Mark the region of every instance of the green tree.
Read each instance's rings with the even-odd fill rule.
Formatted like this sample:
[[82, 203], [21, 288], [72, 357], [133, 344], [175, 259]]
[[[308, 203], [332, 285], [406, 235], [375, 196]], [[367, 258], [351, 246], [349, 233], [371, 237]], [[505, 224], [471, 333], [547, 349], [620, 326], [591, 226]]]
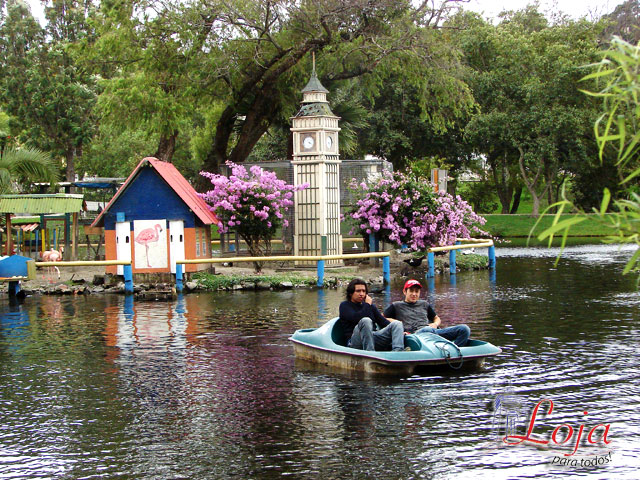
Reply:
[[203, 124], [203, 112], [207, 111], [211, 97], [207, 92], [211, 71], [202, 71], [210, 67], [205, 61], [208, 54], [215, 56], [218, 48], [215, 38], [211, 39], [214, 17], [199, 16], [197, 3], [125, 0], [121, 2], [104, 2], [96, 21], [99, 36], [95, 43], [89, 44], [84, 51], [88, 57], [86, 63], [100, 74], [102, 91], [97, 106], [102, 123], [109, 123], [109, 129], [121, 135], [128, 131], [143, 132], [155, 145], [147, 154], [171, 162], [182, 140], [186, 149], [194, 125]]
[[[361, 79], [360, 88], [365, 96], [373, 96], [379, 91], [390, 71], [401, 72], [418, 81], [423, 77], [433, 80], [426, 92], [448, 87], [447, 103], [428, 102], [429, 96], [423, 95], [420, 100], [433, 123], [445, 123], [451, 109], [468, 104], [469, 96], [462, 83], [446, 75], [456, 60], [443, 45], [437, 28], [456, 2], [444, 0], [434, 8], [404, 0], [364, 0], [283, 2], [271, 0], [225, 2], [221, 1], [196, 0], [191, 3], [125, 0], [102, 5], [100, 36], [93, 62], [116, 66], [106, 74], [105, 91], [98, 102], [108, 121], [140, 124], [166, 138], [175, 140], [195, 124], [197, 128], [191, 138], [196, 162], [214, 173], [226, 159], [238, 163], [244, 161], [272, 125], [283, 134], [289, 118], [298, 109], [299, 91], [309, 78], [311, 52], [318, 52], [318, 68], [323, 84], [334, 93], [350, 87], [344, 83], [356, 78]], [[344, 111], [357, 109], [357, 104], [345, 102]], [[345, 128], [345, 146], [349, 145], [349, 131]], [[340, 102], [332, 103], [338, 115]], [[145, 15], [152, 8], [158, 15]]]
[[609, 24], [605, 30], [604, 34], [608, 41], [615, 35], [632, 44], [637, 44], [640, 40], [640, 0], [627, 0], [616, 7], [613, 12], [603, 17]]
[[47, 25], [44, 30], [34, 19], [26, 5], [18, 0], [10, 0], [7, 4], [7, 14], [0, 28], [0, 99], [8, 112], [20, 126], [22, 139], [56, 157], [64, 159], [67, 180], [75, 180], [75, 160], [82, 155], [83, 149], [93, 136], [95, 123], [91, 113], [96, 97], [95, 79], [78, 64], [73, 45], [92, 34], [92, 29], [88, 17], [94, 9], [89, 1], [55, 0], [46, 8]]
[[533, 214], [537, 215], [542, 199], [552, 204], [570, 164], [577, 165], [582, 161], [586, 161], [589, 148], [588, 126], [596, 116], [593, 102], [579, 93], [576, 83], [582, 75], [581, 65], [595, 59], [601, 26], [585, 21], [563, 21], [552, 26], [533, 6], [522, 11], [506, 13], [500, 25], [494, 26], [473, 18], [465, 20], [471, 27], [460, 34], [461, 45], [471, 70], [469, 82], [480, 109], [466, 127], [466, 139], [474, 145], [478, 154], [486, 156], [502, 207], [502, 213], [513, 211], [511, 203], [520, 185], [525, 185], [533, 200]]
[[[461, 81], [462, 73], [460, 69], [452, 66], [448, 78], [439, 80], [428, 75], [411, 78], [399, 72], [393, 72], [387, 76], [377, 95], [371, 98], [364, 99], [364, 107], [367, 111], [367, 125], [359, 130], [359, 156], [370, 153], [386, 159], [391, 162], [396, 170], [405, 168], [411, 164], [432, 157], [444, 158], [449, 166], [456, 168], [460, 167], [460, 160], [470, 153], [465, 147], [463, 139], [463, 128], [473, 107], [474, 103], [467, 86]], [[443, 112], [438, 119], [436, 113], [440, 108]], [[454, 99], [455, 105], [450, 103]]]
[[[602, 100], [603, 112], [595, 123], [595, 135], [599, 150], [599, 157], [602, 162], [608, 150], [613, 151], [617, 159], [616, 163], [623, 175], [619, 182], [628, 192], [627, 198], [612, 199], [610, 191], [605, 189], [602, 202], [599, 209], [594, 209], [597, 217], [602, 223], [611, 227], [613, 234], [608, 238], [611, 242], [636, 245], [636, 251], [627, 263], [623, 273], [640, 272], [640, 156], [640, 100], [638, 94], [640, 90], [640, 46], [634, 46], [615, 36], [610, 49], [604, 52], [602, 61], [592, 66], [596, 71], [585, 77], [584, 81], [596, 81], [597, 90], [585, 91], [588, 95]], [[549, 239], [550, 243], [556, 234], [562, 234], [562, 248], [564, 246], [571, 227], [586, 220], [585, 212], [577, 208], [564, 194], [562, 199], [554, 205], [558, 210], [552, 226], [539, 235], [538, 239]], [[560, 214], [572, 210], [577, 213], [578, 217], [561, 220]]]

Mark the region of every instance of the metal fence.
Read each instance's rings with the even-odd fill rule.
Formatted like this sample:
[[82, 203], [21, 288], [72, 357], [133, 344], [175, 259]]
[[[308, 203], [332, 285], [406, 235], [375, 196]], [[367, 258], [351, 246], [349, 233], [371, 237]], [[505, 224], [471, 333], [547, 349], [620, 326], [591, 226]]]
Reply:
[[[357, 183], [369, 181], [380, 175], [384, 171], [392, 171], [393, 167], [391, 163], [383, 159], [374, 157], [360, 160], [350, 159], [342, 160], [340, 167], [340, 211], [344, 212], [353, 206], [356, 200], [355, 193], [347, 187], [354, 178]], [[283, 180], [290, 184], [294, 183], [294, 171], [291, 161], [279, 161], [275, 162], [265, 162], [245, 163], [241, 164], [248, 169], [255, 165], [266, 170], [274, 172], [279, 180]], [[282, 229], [281, 239], [276, 239], [273, 248], [276, 252], [292, 253], [291, 248], [293, 244], [294, 228], [294, 211], [290, 208], [287, 218], [289, 226]], [[240, 248], [240, 243], [237, 236], [233, 231], [221, 236], [220, 253], [237, 253]], [[227, 176], [231, 174], [231, 169], [225, 165], [221, 168], [221, 173]], [[351, 225], [347, 222], [343, 222], [343, 236], [348, 233]]]

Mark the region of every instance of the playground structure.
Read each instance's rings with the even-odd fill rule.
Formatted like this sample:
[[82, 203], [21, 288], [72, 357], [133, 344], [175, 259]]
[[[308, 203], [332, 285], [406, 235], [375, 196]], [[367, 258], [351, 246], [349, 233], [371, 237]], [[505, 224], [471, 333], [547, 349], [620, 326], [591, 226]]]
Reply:
[[11, 256], [0, 259], [0, 282], [8, 283], [8, 292], [10, 297], [15, 297], [20, 290], [20, 282], [23, 281], [35, 278], [35, 264], [33, 260], [29, 258], [17, 255], [13, 255]]
[[[11, 255], [15, 252], [28, 250], [29, 254], [35, 253], [37, 259], [38, 253], [53, 249], [60, 250], [59, 245], [64, 244], [65, 260], [76, 259], [77, 255], [78, 221], [80, 212], [86, 209], [83, 195], [73, 194], [23, 194], [19, 195], [0, 195], [0, 213], [5, 215], [5, 255]], [[34, 215], [39, 217], [39, 222], [30, 222], [16, 229], [16, 239], [14, 243], [12, 222], [15, 215]], [[52, 221], [63, 221], [63, 243], [60, 240], [57, 229], [51, 230], [47, 228], [47, 223]]]

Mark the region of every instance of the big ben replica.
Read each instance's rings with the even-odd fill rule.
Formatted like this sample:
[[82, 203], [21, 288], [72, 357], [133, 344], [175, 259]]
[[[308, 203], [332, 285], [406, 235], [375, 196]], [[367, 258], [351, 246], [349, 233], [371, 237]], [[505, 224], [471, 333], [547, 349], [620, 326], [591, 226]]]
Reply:
[[[315, 61], [310, 80], [302, 91], [303, 95], [300, 111], [292, 118], [294, 185], [309, 183], [309, 188], [295, 193], [295, 217], [294, 254], [298, 256], [319, 255], [325, 251], [327, 255], [342, 255], [342, 237], [340, 231], [340, 164], [338, 144], [339, 126], [339, 117], [333, 114], [326, 98], [328, 90], [322, 86], [316, 74]], [[343, 260], [329, 260], [326, 265], [341, 265]], [[315, 262], [297, 262], [298, 265], [315, 265]]]

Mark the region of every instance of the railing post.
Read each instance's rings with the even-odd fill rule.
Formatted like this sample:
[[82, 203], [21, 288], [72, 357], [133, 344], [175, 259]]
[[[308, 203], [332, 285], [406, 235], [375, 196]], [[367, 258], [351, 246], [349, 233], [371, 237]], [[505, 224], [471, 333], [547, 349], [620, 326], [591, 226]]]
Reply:
[[133, 293], [133, 287], [132, 268], [131, 264], [128, 264], [123, 266], [123, 271], [125, 287], [125, 293]]
[[[369, 235], [369, 252], [372, 253], [377, 252], [379, 249], [379, 239], [378, 239], [376, 234], [372, 233], [370, 234]], [[370, 266], [376, 266], [376, 268], [379, 264], [379, 259], [376, 257], [371, 257], [369, 262]]]
[[[325, 260], [319, 260], [317, 263], [317, 287], [323, 287], [324, 281]], [[322, 235], [321, 238], [321, 255], [323, 256], [327, 254], [327, 236]]]
[[390, 284], [390, 258], [389, 256], [385, 256], [384, 258], [383, 256], [383, 280], [386, 285]]
[[434, 252], [429, 251], [427, 256], [428, 266], [427, 278], [432, 278], [435, 276], [434, 261]]
[[488, 249], [488, 267], [491, 269], [495, 269], [496, 265], [495, 248], [495, 246], [490, 246]]
[[317, 265], [317, 286], [319, 287], [323, 287], [323, 282], [325, 265], [325, 261], [323, 260], [318, 260]]
[[19, 281], [11, 281], [9, 282], [8, 283], [8, 293], [10, 297], [16, 297], [21, 289]]
[[179, 263], [176, 263], [176, 292], [178, 293], [182, 293], [183, 289], [183, 264]]
[[451, 276], [456, 274], [456, 250], [450, 250], [449, 254], [450, 272]]

